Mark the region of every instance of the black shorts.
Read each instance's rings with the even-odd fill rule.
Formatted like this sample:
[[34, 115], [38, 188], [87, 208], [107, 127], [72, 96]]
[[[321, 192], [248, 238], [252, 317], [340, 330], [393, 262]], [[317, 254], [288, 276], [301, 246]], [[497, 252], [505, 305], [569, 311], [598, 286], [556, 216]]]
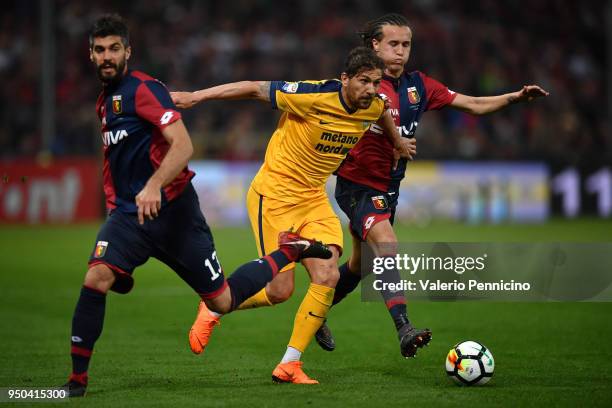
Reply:
[[360, 240], [365, 241], [367, 234], [373, 225], [388, 219], [393, 225], [398, 197], [398, 192], [383, 192], [364, 185], [358, 184], [338, 176], [335, 191], [335, 198], [340, 207], [350, 220], [350, 230], [352, 235]]
[[134, 285], [132, 274], [135, 268], [145, 263], [150, 257], [154, 257], [170, 267], [192, 288], [203, 297], [211, 298], [220, 294], [227, 284], [224, 277], [220, 263], [216, 255], [212, 234], [200, 209], [198, 197], [192, 185], [189, 183], [181, 195], [163, 207], [156, 219], [150, 220], [146, 219], [144, 225], [140, 225], [136, 214], [127, 214], [116, 210], [111, 213], [99, 231], [94, 249], [89, 260], [89, 265], [104, 264], [112, 269], [116, 277], [115, 283], [111, 289], [119, 293], [128, 293]]

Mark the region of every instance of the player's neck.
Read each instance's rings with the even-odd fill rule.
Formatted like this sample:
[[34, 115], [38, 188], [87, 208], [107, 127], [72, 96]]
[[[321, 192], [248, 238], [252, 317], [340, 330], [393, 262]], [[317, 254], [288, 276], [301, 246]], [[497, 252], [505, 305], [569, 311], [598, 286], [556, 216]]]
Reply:
[[384, 72], [387, 75], [394, 78], [398, 78], [402, 75], [404, 70], [403, 68], [398, 70], [391, 70], [387, 67]]
[[349, 111], [355, 111], [357, 110], [353, 105], [349, 99], [348, 96], [347, 90], [345, 86], [342, 86], [341, 90], [340, 91], [342, 99], [344, 102]]

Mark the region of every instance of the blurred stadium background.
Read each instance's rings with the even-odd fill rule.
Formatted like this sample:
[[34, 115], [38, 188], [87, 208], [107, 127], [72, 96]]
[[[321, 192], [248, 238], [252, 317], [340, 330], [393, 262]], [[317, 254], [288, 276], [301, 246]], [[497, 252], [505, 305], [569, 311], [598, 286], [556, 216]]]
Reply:
[[[524, 83], [538, 83], [552, 96], [478, 119], [449, 109], [425, 114], [417, 133], [419, 153], [402, 187], [397, 230], [400, 241], [520, 241], [612, 241], [612, 100], [612, 1], [595, 0], [465, 1], [420, 0], [354, 1], [327, 0], [293, 1], [250, 0], [200, 1], [135, 0], [131, 1], [11, 0], [3, 2], [0, 20], [0, 357], [0, 386], [51, 386], [63, 383], [69, 369], [70, 319], [96, 232], [103, 218], [100, 129], [93, 109], [100, 86], [88, 58], [87, 31], [93, 19], [105, 12], [120, 12], [131, 25], [133, 53], [129, 66], [154, 74], [172, 90], [191, 90], [225, 82], [249, 79], [315, 79], [338, 76], [345, 53], [359, 42], [355, 33], [365, 21], [385, 12], [401, 12], [410, 19], [415, 37], [408, 70], [422, 70], [460, 93], [486, 95], [518, 90]], [[362, 302], [354, 295], [333, 309], [330, 318], [339, 346], [335, 353], [325, 353], [313, 345], [307, 352], [307, 369], [324, 384], [316, 389], [273, 387], [269, 375], [286, 344], [295, 311], [306, 288], [306, 273], [297, 273], [296, 293], [286, 305], [227, 316], [204, 356], [195, 357], [187, 350], [186, 335], [196, 311], [197, 297], [168, 268], [153, 260], [138, 270], [136, 287], [130, 297], [111, 296], [103, 336], [96, 346], [89, 395], [81, 405], [112, 406], [330, 405], [377, 406], [383, 401], [423, 401], [432, 406], [466, 405], [495, 406], [611, 405], [610, 303], [455, 303], [409, 302], [413, 319], [436, 332], [431, 346], [412, 362], [399, 358], [392, 328], [382, 305]], [[195, 182], [226, 272], [255, 257], [255, 246], [246, 219], [244, 199], [248, 183], [258, 167], [279, 114], [262, 103], [246, 102], [209, 103], [183, 113], [197, 152], [191, 165], [198, 174]], [[497, 370], [492, 383], [481, 389], [458, 389], [446, 379], [442, 363], [450, 345], [469, 338], [481, 341], [494, 351]]]
[[[129, 66], [151, 73], [174, 90], [192, 90], [229, 81], [249, 79], [312, 79], [337, 77], [346, 51], [359, 43], [355, 32], [370, 18], [393, 10], [409, 17], [415, 37], [408, 70], [421, 70], [459, 92], [472, 95], [489, 95], [516, 90], [526, 83], [538, 83], [551, 93], [551, 97], [480, 118], [447, 109], [426, 114], [417, 131], [419, 160], [409, 167], [401, 196], [399, 222], [427, 224], [433, 219], [454, 219], [472, 223], [543, 222], [554, 216], [575, 217], [586, 215], [609, 219], [612, 212], [612, 161], [611, 94], [612, 2], [600, 0], [579, 3], [559, 0], [457, 2], [437, 0], [397, 1], [230, 1], [104, 1], [5, 1], [0, 24], [0, 174], [0, 223], [60, 223], [98, 220], [103, 217], [100, 175], [101, 147], [94, 105], [100, 86], [88, 57], [87, 32], [92, 21], [103, 12], [120, 12], [131, 26], [133, 55]], [[247, 101], [201, 105], [183, 114], [196, 149], [193, 165], [199, 174], [196, 183], [211, 225], [246, 225], [243, 197], [279, 115], [263, 104]]]

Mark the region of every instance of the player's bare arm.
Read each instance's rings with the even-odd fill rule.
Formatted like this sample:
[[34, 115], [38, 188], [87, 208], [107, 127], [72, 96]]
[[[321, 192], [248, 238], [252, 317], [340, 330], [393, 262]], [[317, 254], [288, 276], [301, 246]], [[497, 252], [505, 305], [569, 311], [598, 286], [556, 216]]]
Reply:
[[176, 106], [183, 109], [190, 108], [196, 104], [206, 100], [221, 100], [244, 99], [253, 99], [270, 102], [270, 81], [241, 81], [239, 82], [229, 83], [193, 92], [171, 92], [172, 99]]
[[460, 94], [457, 94], [455, 100], [449, 105], [452, 107], [474, 115], [484, 115], [498, 111], [506, 107], [511, 104], [522, 102], [529, 102], [540, 97], [547, 97], [549, 93], [537, 85], [526, 85], [519, 91], [502, 95], [483, 97], [477, 97]]
[[162, 130], [163, 135], [170, 145], [170, 147], [160, 166], [149, 179], [144, 187], [135, 198], [136, 204], [138, 208], [138, 215], [139, 223], [143, 224], [146, 217], [151, 220], [157, 216], [161, 206], [161, 189], [170, 183], [186, 166], [193, 153], [193, 147], [187, 130], [184, 125], [182, 120], [178, 120]]

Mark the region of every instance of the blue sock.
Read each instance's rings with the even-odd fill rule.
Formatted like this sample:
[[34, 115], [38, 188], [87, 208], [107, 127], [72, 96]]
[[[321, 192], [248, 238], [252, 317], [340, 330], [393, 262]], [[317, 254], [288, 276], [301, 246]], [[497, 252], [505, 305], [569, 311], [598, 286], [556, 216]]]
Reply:
[[[395, 325], [398, 330], [403, 326], [410, 323], [407, 317], [407, 311], [405, 295], [402, 291], [396, 292], [385, 289], [380, 291], [390, 315], [391, 315]], [[390, 284], [388, 283], [396, 284], [400, 283], [401, 277], [397, 269], [386, 269], [381, 276], [381, 280], [385, 283]], [[386, 284], [384, 288], [388, 287]]]
[[352, 273], [349, 269], [347, 262], [339, 267], [340, 276], [335, 289], [334, 298], [332, 304], [333, 305], [337, 304], [356, 288], [358, 286], [361, 279], [361, 275]]
[[232, 298], [232, 305], [231, 310], [235, 310], [242, 303], [265, 287], [267, 283], [271, 281], [281, 269], [292, 262], [281, 250], [277, 250], [261, 258], [242, 265], [227, 279], [228, 284], [231, 290]]
[[95, 343], [101, 334], [103, 326], [105, 311], [106, 294], [91, 288], [84, 286], [81, 290], [80, 296], [75, 309], [72, 322], [71, 349], [71, 353], [73, 369], [73, 374], [82, 374], [87, 372], [90, 359]]

